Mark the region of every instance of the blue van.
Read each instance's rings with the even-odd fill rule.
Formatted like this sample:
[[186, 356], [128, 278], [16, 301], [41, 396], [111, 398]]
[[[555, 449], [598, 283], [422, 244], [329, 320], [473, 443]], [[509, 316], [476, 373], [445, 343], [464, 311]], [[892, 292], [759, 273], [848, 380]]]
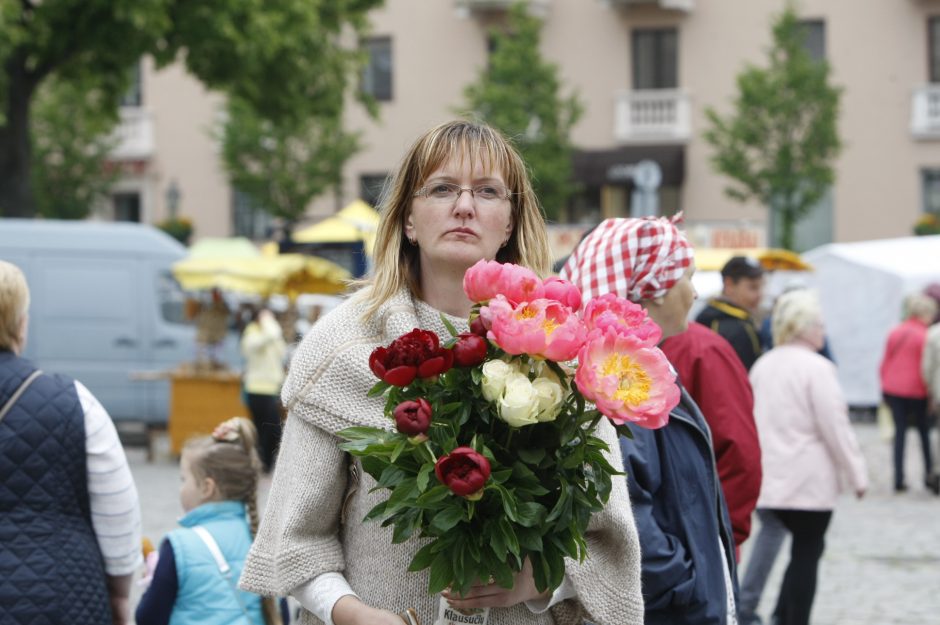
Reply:
[[[94, 393], [115, 420], [133, 420], [155, 425], [166, 424], [169, 407], [169, 381], [154, 374], [195, 359], [195, 327], [184, 319], [185, 296], [170, 271], [172, 264], [186, 255], [186, 247], [153, 226], [131, 223], [13, 219], [0, 219], [0, 259], [14, 263], [24, 271], [31, 293], [29, 334], [24, 355], [46, 371], [66, 374], [80, 380]], [[237, 353], [233, 346], [227, 346], [226, 353]]]

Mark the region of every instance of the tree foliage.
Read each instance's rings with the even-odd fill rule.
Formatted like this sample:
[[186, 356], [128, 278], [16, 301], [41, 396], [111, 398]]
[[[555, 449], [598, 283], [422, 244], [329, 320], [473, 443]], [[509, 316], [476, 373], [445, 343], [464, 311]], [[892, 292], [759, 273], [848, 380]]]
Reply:
[[733, 112], [723, 118], [711, 107], [705, 111], [711, 125], [703, 137], [714, 147], [712, 162], [715, 169], [733, 180], [725, 190], [728, 196], [741, 202], [756, 199], [769, 208], [771, 220], [779, 216], [780, 230], [779, 245], [792, 250], [794, 227], [824, 195], [834, 181], [833, 161], [841, 149], [837, 126], [841, 89], [830, 84], [830, 68], [827, 62], [811, 58], [804, 45], [805, 33], [791, 4], [776, 20], [773, 26], [773, 43], [766, 68], [748, 66], [739, 74]]
[[32, 190], [22, 182], [30, 179], [29, 112], [33, 95], [41, 83], [52, 74], [78, 85], [93, 76], [105, 99], [115, 108], [125, 85], [127, 70], [144, 55], [153, 55], [159, 68], [181, 59], [188, 70], [208, 87], [238, 98], [272, 120], [299, 119], [314, 115], [337, 114], [342, 109], [347, 78], [361, 59], [358, 51], [335, 44], [342, 35], [363, 30], [367, 12], [382, 0], [199, 0], [59, 0], [53, 1], [23, 0], [0, 3], [0, 147], [0, 213], [27, 216], [36, 213]]
[[360, 147], [358, 135], [343, 131], [341, 116], [332, 114], [325, 114], [298, 120], [290, 117], [272, 120], [261, 115], [249, 104], [237, 98], [230, 98], [223, 138], [223, 161], [233, 186], [247, 195], [273, 215], [292, 221], [302, 216], [310, 200], [340, 183], [344, 164]]
[[108, 157], [117, 144], [113, 131], [118, 121], [116, 110], [103, 91], [92, 85], [67, 81], [53, 77], [43, 83], [34, 99], [32, 109], [32, 173], [38, 213], [47, 218], [68, 219], [82, 219], [87, 217], [96, 200], [105, 195], [117, 176], [117, 171], [107, 163]]
[[494, 49], [477, 81], [465, 89], [466, 106], [473, 114], [495, 127], [514, 140], [530, 170], [534, 188], [547, 218], [558, 219], [577, 187], [572, 180], [572, 148], [569, 138], [570, 131], [584, 110], [577, 94], [562, 96], [557, 66], [542, 59], [539, 48], [541, 21], [528, 13], [525, 3], [517, 2], [510, 10], [506, 30], [494, 29], [491, 33]]

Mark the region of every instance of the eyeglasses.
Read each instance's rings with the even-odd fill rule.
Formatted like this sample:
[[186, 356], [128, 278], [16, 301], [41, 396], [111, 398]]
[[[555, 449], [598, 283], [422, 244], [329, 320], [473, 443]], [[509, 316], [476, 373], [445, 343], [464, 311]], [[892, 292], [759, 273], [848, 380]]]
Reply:
[[423, 197], [433, 202], [441, 204], [454, 204], [465, 190], [469, 192], [477, 205], [491, 205], [510, 198], [512, 194], [506, 187], [498, 184], [488, 183], [476, 185], [472, 187], [463, 187], [454, 183], [438, 182], [421, 188], [414, 193], [414, 197]]

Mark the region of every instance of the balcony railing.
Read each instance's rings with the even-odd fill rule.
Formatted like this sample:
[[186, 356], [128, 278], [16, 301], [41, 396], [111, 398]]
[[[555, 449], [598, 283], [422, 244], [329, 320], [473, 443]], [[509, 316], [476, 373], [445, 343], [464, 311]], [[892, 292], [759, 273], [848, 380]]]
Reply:
[[693, 10], [695, 6], [695, 0], [601, 0], [612, 6], [616, 6], [628, 8], [654, 5], [664, 9], [688, 12]]
[[115, 137], [117, 144], [110, 157], [116, 161], [147, 160], [153, 156], [155, 149], [153, 119], [151, 112], [141, 107], [121, 107], [120, 112], [120, 122], [115, 131]]
[[[515, 0], [455, 0], [455, 4], [458, 14], [465, 17], [473, 13], [487, 13], [497, 11], [507, 11], [515, 2]], [[546, 17], [550, 2], [550, 0], [528, 0], [526, 3], [531, 14], [541, 17]]]
[[914, 137], [920, 139], [940, 139], [940, 85], [928, 85], [916, 88], [912, 99], [911, 132]]
[[614, 132], [616, 140], [624, 142], [644, 142], [648, 141], [667, 142], [685, 142], [691, 137], [690, 118], [690, 107], [688, 94], [679, 89], [664, 89], [662, 90], [624, 90], [616, 93]]

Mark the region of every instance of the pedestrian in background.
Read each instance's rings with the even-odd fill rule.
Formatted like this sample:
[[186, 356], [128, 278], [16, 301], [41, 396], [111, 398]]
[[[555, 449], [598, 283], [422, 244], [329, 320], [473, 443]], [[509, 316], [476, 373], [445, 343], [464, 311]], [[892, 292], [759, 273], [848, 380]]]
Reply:
[[83, 384], [63, 376], [44, 373], [19, 355], [26, 345], [30, 296], [25, 277], [17, 266], [0, 260], [0, 623], [9, 624], [67, 623], [71, 625], [129, 624], [130, 620], [129, 597], [132, 574], [141, 563], [140, 511], [136, 488], [115, 427], [108, 413]]
[[[924, 294], [934, 300], [938, 311], [931, 326], [927, 331], [922, 362], [922, 372], [928, 391], [928, 416], [931, 423], [936, 427], [940, 422], [940, 283], [932, 283], [925, 289]], [[933, 474], [930, 479], [929, 484], [934, 493], [940, 495], [940, 474], [935, 467]]]
[[236, 585], [259, 522], [257, 495], [261, 464], [256, 448], [256, 432], [251, 422], [241, 416], [221, 423], [211, 435], [192, 439], [185, 444], [180, 459], [181, 483], [179, 497], [185, 515], [178, 521], [181, 527], [170, 532], [162, 543], [153, 576], [136, 610], [136, 625], [226, 625], [235, 623], [249, 625], [279, 625], [282, 621], [275, 602], [238, 589]]
[[[631, 501], [640, 539], [642, 562], [642, 583], [646, 625], [724, 625], [734, 623], [736, 586], [734, 546], [730, 522], [715, 463], [714, 447], [708, 423], [691, 395], [681, 386], [681, 399], [665, 426], [655, 429], [632, 427], [633, 438], [620, 438]], [[691, 279], [694, 268], [692, 248], [673, 222], [667, 219], [606, 219], [577, 245], [559, 275], [578, 286], [585, 301], [610, 292], [640, 304], [667, 338], [686, 331], [689, 311], [697, 295]], [[622, 268], [621, 272], [609, 272], [610, 267]]]
[[818, 300], [811, 291], [801, 290], [781, 295], [773, 310], [774, 349], [759, 358], [750, 372], [755, 401], [755, 415], [763, 457], [763, 481], [757, 509], [766, 510], [781, 521], [791, 534], [791, 553], [774, 612], [774, 625], [807, 625], [816, 591], [818, 564], [823, 552], [825, 536], [839, 491], [840, 477], [845, 476], [857, 496], [862, 498], [868, 486], [865, 463], [848, 419], [848, 408], [841, 390], [833, 363], [817, 353], [824, 341], [824, 326]]
[[761, 303], [765, 281], [763, 268], [755, 258], [742, 256], [734, 256], [724, 265], [721, 271], [723, 285], [721, 296], [711, 299], [695, 320], [722, 336], [730, 343], [748, 371], [762, 352], [759, 330], [755, 315]]
[[252, 418], [257, 431], [260, 454], [266, 473], [272, 470], [280, 443], [282, 428], [281, 419], [280, 390], [285, 377], [285, 361], [287, 349], [281, 326], [268, 308], [260, 308], [253, 313], [252, 319], [243, 332], [240, 346], [245, 362], [243, 384]]
[[940, 482], [934, 480], [927, 411], [927, 401], [928, 391], [922, 368], [928, 326], [932, 323], [937, 312], [937, 306], [933, 299], [921, 293], [909, 295], [905, 303], [905, 319], [889, 332], [880, 368], [881, 388], [885, 402], [891, 411], [895, 426], [894, 443], [894, 492], [906, 491], [904, 459], [907, 427], [911, 423], [917, 428], [922, 448], [925, 486], [936, 493], [940, 491]]

